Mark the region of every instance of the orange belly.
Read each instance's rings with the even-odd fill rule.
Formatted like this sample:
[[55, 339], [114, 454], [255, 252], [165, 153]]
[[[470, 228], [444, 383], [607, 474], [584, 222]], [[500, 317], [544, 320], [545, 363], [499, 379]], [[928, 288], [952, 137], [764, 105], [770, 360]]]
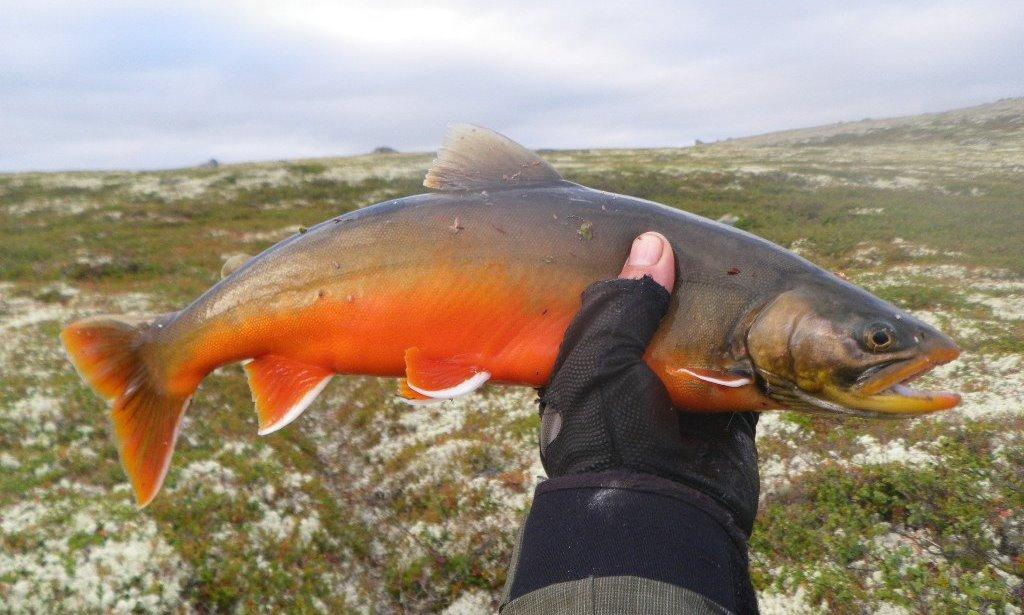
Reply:
[[[406, 374], [405, 352], [414, 347], [434, 357], [457, 358], [491, 374], [492, 382], [539, 387], [548, 381], [562, 337], [579, 306], [579, 296], [586, 282], [558, 280], [547, 288], [537, 288], [537, 272], [509, 273], [507, 269], [482, 264], [470, 273], [437, 267], [408, 280], [388, 279], [389, 284], [365, 282], [308, 291], [315, 294], [302, 308], [255, 310], [239, 321], [220, 320], [211, 324], [185, 354], [191, 358], [171, 378], [182, 391], [192, 389], [212, 368], [261, 355], [285, 356], [305, 364], [319, 366], [336, 373], [400, 377]], [[695, 412], [768, 408], [768, 402], [753, 385], [737, 388], [720, 387], [679, 374], [679, 368], [693, 365], [698, 360], [652, 348], [646, 359], [663, 381], [677, 407]]]

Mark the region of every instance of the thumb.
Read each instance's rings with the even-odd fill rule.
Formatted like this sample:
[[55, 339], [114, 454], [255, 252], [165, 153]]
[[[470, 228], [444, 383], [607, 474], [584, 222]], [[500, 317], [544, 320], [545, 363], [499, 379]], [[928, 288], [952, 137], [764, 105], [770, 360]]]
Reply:
[[581, 294], [581, 308], [565, 332], [552, 373], [552, 384], [565, 379], [561, 369], [568, 363], [580, 368], [572, 372], [593, 379], [598, 364], [608, 364], [611, 357], [615, 358], [619, 365], [639, 360], [657, 329], [668, 307], [675, 276], [675, 262], [671, 246], [664, 236], [655, 232], [647, 232], [636, 238], [618, 279], [595, 282]]
[[664, 236], [656, 232], [646, 232], [635, 239], [632, 245], [630, 254], [619, 276], [620, 279], [638, 279], [647, 275], [671, 293], [673, 289], [675, 278], [675, 261], [672, 247]]

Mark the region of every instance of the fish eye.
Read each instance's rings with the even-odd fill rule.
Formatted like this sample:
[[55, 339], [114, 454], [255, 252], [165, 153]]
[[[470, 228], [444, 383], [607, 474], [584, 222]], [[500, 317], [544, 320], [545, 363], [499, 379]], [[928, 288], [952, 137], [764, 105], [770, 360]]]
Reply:
[[896, 338], [894, 330], [892, 326], [886, 323], [874, 323], [864, 328], [864, 344], [867, 349], [872, 352], [881, 352], [890, 348], [894, 343]]

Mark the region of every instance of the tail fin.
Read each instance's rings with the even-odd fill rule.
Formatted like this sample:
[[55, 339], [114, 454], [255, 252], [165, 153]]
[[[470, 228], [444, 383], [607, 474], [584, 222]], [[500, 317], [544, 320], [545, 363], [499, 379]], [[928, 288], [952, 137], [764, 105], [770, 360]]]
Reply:
[[62, 331], [60, 337], [72, 361], [82, 377], [95, 391], [112, 401], [112, 417], [121, 461], [133, 487], [139, 508], [144, 507], [155, 497], [165, 478], [178, 434], [181, 421], [192, 395], [171, 394], [157, 381], [142, 359], [142, 352], [147, 346], [147, 331], [151, 330], [152, 323], [102, 316], [74, 322]]

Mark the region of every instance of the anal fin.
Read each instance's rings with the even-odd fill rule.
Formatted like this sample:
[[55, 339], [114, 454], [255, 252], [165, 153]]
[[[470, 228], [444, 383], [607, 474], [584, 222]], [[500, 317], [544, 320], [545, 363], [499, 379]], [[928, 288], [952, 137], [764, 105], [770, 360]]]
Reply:
[[322, 367], [308, 365], [280, 355], [263, 355], [244, 365], [259, 419], [259, 435], [265, 435], [283, 428], [300, 415], [326, 386], [333, 375], [332, 371]]
[[464, 359], [456, 358], [433, 358], [417, 348], [409, 348], [405, 352], [406, 368], [406, 385], [411, 391], [432, 399], [449, 399], [470, 393], [480, 387], [490, 378], [490, 373], [479, 368]]

